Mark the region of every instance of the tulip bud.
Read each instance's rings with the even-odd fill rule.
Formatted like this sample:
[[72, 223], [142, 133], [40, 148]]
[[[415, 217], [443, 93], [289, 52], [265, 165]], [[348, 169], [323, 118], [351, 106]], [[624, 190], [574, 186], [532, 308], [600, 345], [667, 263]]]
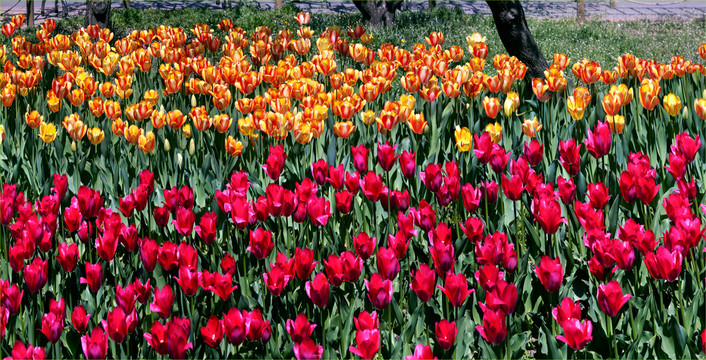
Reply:
[[191, 106], [192, 108], [197, 106], [197, 101], [195, 95], [192, 95], [191, 98]]
[[702, 93], [702, 98], [706, 98], [706, 88]]
[[163, 105], [160, 105], [160, 112], [162, 113], [166, 113], [166, 111]]
[[177, 154], [178, 166], [181, 167], [183, 160], [182, 154], [180, 153]]
[[164, 144], [164, 150], [165, 152], [169, 152], [170, 150], [170, 143], [168, 139], [165, 139]]
[[189, 143], [189, 155], [193, 156], [195, 152], [195, 143], [193, 138], [192, 138]]
[[684, 106], [682, 109], [682, 114], [681, 112], [682, 118], [688, 118], [689, 114], [689, 110], [688, 106]]
[[72, 152], [76, 152], [77, 150], [76, 142], [74, 141], [72, 141], [71, 146], [71, 148]]

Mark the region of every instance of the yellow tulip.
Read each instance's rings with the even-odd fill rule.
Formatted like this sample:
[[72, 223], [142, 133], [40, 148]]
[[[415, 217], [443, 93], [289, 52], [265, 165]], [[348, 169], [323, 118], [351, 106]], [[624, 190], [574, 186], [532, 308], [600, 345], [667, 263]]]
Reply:
[[87, 136], [89, 140], [93, 145], [97, 145], [101, 143], [103, 141], [104, 137], [104, 131], [97, 127], [94, 127], [87, 131]]
[[534, 119], [525, 119], [522, 125], [522, 130], [524, 134], [530, 138], [534, 138], [536, 136], [536, 132], [542, 129], [542, 125], [539, 125], [537, 118], [537, 117], [532, 118]]
[[624, 116], [620, 115], [616, 115], [612, 116], [608, 115], [606, 118], [606, 122], [608, 123], [609, 128], [613, 133], [617, 134], [621, 134], [625, 126], [625, 120]]
[[489, 134], [491, 138], [494, 143], [499, 144], [502, 139], [503, 136], [502, 131], [502, 126], [498, 123], [497, 122], [493, 124], [488, 124], [485, 129]]
[[56, 137], [56, 129], [53, 123], [46, 123], [42, 122], [40, 126], [40, 130], [39, 137], [46, 143], [50, 143], [54, 141]]
[[469, 129], [465, 127], [462, 128], [456, 125], [454, 136], [455, 134], [456, 146], [461, 152], [466, 152], [470, 150], [472, 146], [473, 138]]
[[663, 105], [665, 109], [669, 114], [673, 117], [677, 115], [681, 109], [682, 104], [680, 98], [672, 93], [670, 93], [663, 98]]

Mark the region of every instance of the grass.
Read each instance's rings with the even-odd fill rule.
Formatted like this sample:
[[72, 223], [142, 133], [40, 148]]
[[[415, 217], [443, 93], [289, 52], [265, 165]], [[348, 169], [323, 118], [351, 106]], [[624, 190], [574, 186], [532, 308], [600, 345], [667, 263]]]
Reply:
[[[566, 53], [573, 62], [585, 57], [597, 61], [605, 68], [615, 67], [617, 57], [629, 51], [641, 58], [652, 59], [667, 63], [673, 55], [681, 55], [687, 60], [700, 61], [697, 51], [698, 45], [705, 41], [704, 20], [642, 20], [626, 21], [590, 20], [580, 23], [572, 19], [539, 19], [529, 18], [527, 22], [544, 55], [550, 60], [553, 54], [559, 52]], [[369, 29], [375, 39], [374, 48], [385, 42], [410, 49], [417, 42], [424, 42], [424, 37], [432, 31], [442, 31], [446, 38], [445, 47], [456, 45], [466, 48], [465, 37], [477, 31], [486, 37], [491, 59], [494, 54], [505, 52], [498, 36], [491, 16], [465, 14], [459, 9], [439, 6], [435, 9], [418, 12], [404, 11], [398, 13], [393, 28]], [[294, 15], [299, 11], [294, 4], [287, 3], [281, 10], [264, 11], [250, 5], [242, 5], [219, 11], [206, 9], [160, 10], [113, 10], [111, 16], [116, 39], [125, 36], [133, 30], [153, 28], [161, 24], [189, 28], [198, 22], [209, 24], [214, 28], [221, 19], [230, 18], [239, 26], [248, 31], [254, 30], [257, 26], [268, 25], [273, 31], [273, 35], [282, 28], [296, 31], [298, 25], [294, 20]], [[312, 14], [311, 26], [317, 35], [328, 26], [337, 25], [344, 29], [354, 26], [362, 21], [359, 13]], [[57, 31], [65, 33], [73, 32], [84, 24], [81, 16], [58, 21]], [[25, 30], [21, 33], [31, 39], [35, 31]]]

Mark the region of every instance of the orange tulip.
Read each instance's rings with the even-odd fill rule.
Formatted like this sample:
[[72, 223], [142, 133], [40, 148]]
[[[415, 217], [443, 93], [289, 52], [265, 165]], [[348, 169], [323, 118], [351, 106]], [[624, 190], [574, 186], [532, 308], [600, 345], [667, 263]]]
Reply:
[[97, 145], [101, 143], [103, 141], [104, 137], [104, 131], [97, 127], [95, 127], [87, 131], [87, 136], [89, 140], [93, 145]]
[[99, 87], [99, 89], [101, 93], [104, 97], [108, 98], [113, 96], [115, 92], [115, 88], [111, 82], [103, 82]]
[[140, 134], [137, 141], [138, 149], [142, 151], [147, 154], [153, 151], [155, 146], [155, 136], [152, 131], [148, 131], [148, 132], [144, 134]]
[[399, 121], [399, 116], [394, 111], [390, 111], [382, 110], [380, 114], [376, 119], [377, 129], [382, 134], [386, 134], [391, 131], [394, 127]]
[[621, 134], [624, 128], [625, 124], [625, 119], [622, 115], [618, 115], [610, 116], [610, 115], [606, 117], [606, 121], [609, 127], [610, 131], [616, 134]]
[[135, 125], [131, 125], [124, 131], [124, 136], [129, 143], [133, 145], [137, 145], [139, 141], [139, 137], [144, 134], [144, 130]]
[[454, 82], [450, 81], [446, 81], [442, 86], [443, 91], [445, 95], [449, 98], [454, 98], [458, 96], [461, 92], [460, 85]]
[[548, 101], [550, 97], [549, 93], [545, 92], [548, 90], [548, 86], [545, 84], [543, 80], [539, 78], [536, 78], [532, 80], [532, 89], [535, 95], [539, 100], [543, 102]]
[[176, 110], [169, 111], [166, 115], [166, 121], [170, 128], [174, 129], [172, 130], [177, 130], [182, 127], [185, 121], [185, 118], [183, 114], [179, 109], [174, 109]]
[[422, 134], [427, 127], [427, 121], [425, 121], [425, 118], [423, 113], [417, 113], [419, 114], [414, 114], [409, 117], [408, 121], [408, 125], [413, 132], [417, 134]]
[[295, 16], [295, 20], [301, 25], [305, 25], [309, 23], [311, 19], [311, 14], [308, 12], [300, 12]]
[[661, 91], [661, 89], [658, 82], [650, 79], [643, 79], [643, 80], [640, 86], [640, 101], [643, 107], [648, 110], [652, 110], [659, 102], [658, 96]]
[[700, 98], [695, 100], [694, 105], [695, 111], [698, 116], [703, 120], [706, 120], [706, 99], [704, 98]]
[[491, 98], [487, 96], [483, 99], [482, 105], [485, 111], [487, 116], [492, 119], [496, 118], [500, 110], [500, 103], [498, 98], [494, 97]]
[[355, 131], [355, 126], [354, 126], [352, 121], [347, 121], [343, 122], [335, 122], [333, 129], [334, 134], [340, 138], [347, 139], [349, 138], [351, 134]]
[[610, 93], [614, 94], [620, 97], [622, 106], [628, 105], [632, 101], [633, 97], [633, 89], [628, 87], [626, 84], [621, 84], [617, 86], [612, 85], [610, 89]]
[[113, 121], [111, 127], [113, 134], [120, 137], [124, 136], [128, 124], [126, 122], [122, 121], [123, 120], [119, 118], [114, 120]]
[[242, 143], [231, 136], [227, 136], [229, 137], [225, 140], [225, 146], [226, 152], [230, 155], [234, 157], [237, 157], [241, 155], [244, 147]]
[[215, 128], [219, 133], [223, 133], [227, 132], [230, 127], [232, 123], [232, 119], [226, 114], [218, 114], [220, 115], [215, 115], [213, 118], [213, 123]]
[[541, 130], [543, 125], [539, 125], [537, 117], [532, 118], [534, 119], [525, 119], [521, 127], [524, 134], [530, 138], [534, 138], [536, 136], [536, 132]]
[[80, 141], [86, 134], [87, 130], [87, 126], [80, 120], [75, 120], [68, 124], [67, 131], [72, 139], [75, 141]]
[[601, 103], [605, 112], [609, 116], [615, 116], [619, 111], [622, 105], [622, 99], [619, 94], [613, 93], [609, 93], [605, 95], [602, 100]]
[[33, 129], [34, 129], [40, 126], [40, 125], [43, 121], [43, 116], [40, 115], [38, 111], [34, 110], [30, 112], [25, 114], [25, 121], [28, 126]]
[[569, 62], [569, 59], [566, 54], [560, 53], [555, 53], [553, 57], [552, 67], [553, 66], [557, 67], [560, 71], [566, 68]]
[[514, 92], [509, 92], [504, 102], [503, 106], [504, 114], [508, 117], [509, 117], [519, 108], [520, 102], [519, 94], [518, 94]]
[[601, 81], [608, 85], [614, 84], [616, 80], [617, 82], [617, 72], [606, 69], [601, 72], [601, 78], [600, 76]]
[[419, 90], [419, 94], [422, 99], [428, 102], [432, 102], [436, 100], [441, 92], [438, 86], [436, 81], [429, 81]]

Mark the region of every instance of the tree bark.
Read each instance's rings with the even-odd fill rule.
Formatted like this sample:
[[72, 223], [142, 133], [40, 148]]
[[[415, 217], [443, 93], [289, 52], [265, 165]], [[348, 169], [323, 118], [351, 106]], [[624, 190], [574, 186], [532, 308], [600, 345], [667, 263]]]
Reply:
[[402, 0], [372, 1], [360, 0], [355, 0], [353, 2], [363, 16], [364, 21], [374, 27], [391, 26], [393, 23], [396, 11], [401, 9], [403, 2]]
[[98, 25], [104, 28], [110, 27], [110, 20], [111, 0], [86, 0], [86, 14], [84, 23], [86, 27], [90, 25]]
[[544, 78], [544, 71], [550, 66], [542, 54], [531, 33], [527, 25], [523, 8], [520, 1], [500, 1], [486, 0], [493, 14], [494, 21], [500, 38], [505, 48], [510, 56], [515, 56], [527, 66], [527, 71], [526, 75], [529, 79], [536, 78]]
[[578, 0], [577, 3], [577, 21], [581, 22], [582, 24], [585, 20], [585, 5], [584, 0]]
[[27, 6], [26, 10], [26, 14], [27, 26], [30, 27], [34, 27], [34, 0], [26, 0], [26, 6]]
[[429, 0], [428, 3], [430, 9], [435, 8], [437, 4], [437, 1], [435, 0]]
[[282, 0], [275, 0], [274, 7], [275, 10], [278, 10], [282, 8], [283, 4], [282, 5]]
[[130, 7], [130, 0], [123, 0], [123, 8], [125, 9], [129, 9]]

